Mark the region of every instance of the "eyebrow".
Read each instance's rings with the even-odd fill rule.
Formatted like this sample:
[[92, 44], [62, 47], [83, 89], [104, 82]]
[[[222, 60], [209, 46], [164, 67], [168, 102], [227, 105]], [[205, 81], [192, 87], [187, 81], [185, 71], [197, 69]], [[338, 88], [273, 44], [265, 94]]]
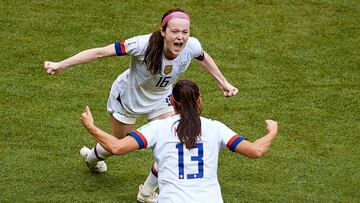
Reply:
[[173, 30], [177, 31], [181, 31], [181, 32], [185, 31], [189, 31], [189, 29], [185, 29], [181, 30], [177, 28], [170, 28], [170, 30], [172, 30], [173, 32]]

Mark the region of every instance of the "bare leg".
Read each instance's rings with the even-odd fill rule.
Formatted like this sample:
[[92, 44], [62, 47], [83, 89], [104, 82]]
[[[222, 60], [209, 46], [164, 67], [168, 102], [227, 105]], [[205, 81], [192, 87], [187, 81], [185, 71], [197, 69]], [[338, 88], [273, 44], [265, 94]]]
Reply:
[[[136, 130], [135, 129], [135, 125], [133, 124], [126, 124], [121, 122], [117, 120], [111, 115], [110, 114], [110, 119], [112, 130], [112, 135], [120, 139], [124, 138], [128, 132]], [[91, 153], [88, 154], [87, 161], [94, 164], [98, 162], [98, 161], [102, 161], [108, 158], [109, 157], [113, 155], [107, 151], [101, 145], [97, 143], [91, 150]]]
[[[110, 114], [110, 119], [112, 130], [112, 135], [120, 139], [123, 139], [127, 134], [127, 133], [135, 130], [135, 125], [133, 124], [126, 124], [117, 120]], [[94, 148], [94, 153], [99, 160], [104, 160], [110, 156], [112, 155], [104, 149], [100, 144], [96, 144], [96, 145]]]
[[174, 112], [169, 112], [167, 113], [166, 113], [151, 119], [149, 121], [157, 120], [164, 119], [171, 116], [175, 114]]
[[133, 124], [126, 124], [121, 122], [117, 120], [111, 115], [110, 116], [112, 131], [112, 135], [120, 139], [124, 138], [127, 134], [127, 133], [135, 130], [135, 125]]

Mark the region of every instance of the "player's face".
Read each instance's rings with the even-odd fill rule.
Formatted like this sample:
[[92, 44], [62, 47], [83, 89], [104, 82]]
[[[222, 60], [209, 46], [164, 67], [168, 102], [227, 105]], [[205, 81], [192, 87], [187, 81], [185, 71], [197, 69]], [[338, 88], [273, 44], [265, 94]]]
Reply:
[[161, 31], [161, 33], [164, 38], [164, 55], [170, 58], [173, 58], [180, 54], [181, 50], [182, 51], [186, 44], [189, 38], [190, 32], [190, 23], [188, 20], [179, 18], [174, 18], [169, 21], [166, 29]]

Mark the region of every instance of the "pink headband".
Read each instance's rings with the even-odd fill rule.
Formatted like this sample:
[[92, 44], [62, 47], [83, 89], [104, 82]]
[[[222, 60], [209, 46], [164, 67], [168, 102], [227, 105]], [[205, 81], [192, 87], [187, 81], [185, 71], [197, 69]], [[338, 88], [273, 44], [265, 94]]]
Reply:
[[161, 25], [162, 27], [169, 21], [174, 18], [177, 18], [186, 19], [190, 21], [190, 19], [188, 15], [182, 12], [178, 11], [174, 12], [173, 12], [167, 15], [162, 21]]

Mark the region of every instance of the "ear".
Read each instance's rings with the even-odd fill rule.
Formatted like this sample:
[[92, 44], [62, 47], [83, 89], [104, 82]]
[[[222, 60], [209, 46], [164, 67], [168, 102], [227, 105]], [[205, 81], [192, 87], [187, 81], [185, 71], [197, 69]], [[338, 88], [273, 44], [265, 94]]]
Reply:
[[198, 107], [201, 107], [203, 102], [202, 99], [201, 95], [200, 95], [196, 103], [197, 103]]
[[170, 103], [175, 109], [175, 103], [174, 98], [171, 94], [170, 99]]
[[175, 112], [176, 113], [177, 113], [176, 104], [175, 106], [176, 102], [173, 96], [171, 94], [170, 99], [170, 103], [172, 106]]
[[165, 31], [161, 26], [160, 31], [161, 34], [164, 38], [165, 36]]

